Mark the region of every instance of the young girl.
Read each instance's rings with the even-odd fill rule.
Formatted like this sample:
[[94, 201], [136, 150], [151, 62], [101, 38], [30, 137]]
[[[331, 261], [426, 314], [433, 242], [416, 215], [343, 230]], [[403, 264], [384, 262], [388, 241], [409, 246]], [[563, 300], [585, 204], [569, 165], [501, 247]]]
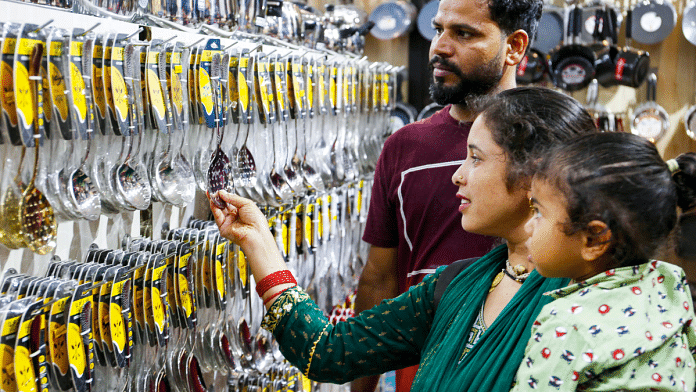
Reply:
[[696, 207], [696, 153], [687, 153], [665, 163], [652, 143], [635, 135], [623, 133], [604, 133], [583, 136], [556, 150], [543, 161], [533, 179], [530, 200], [534, 215], [527, 224], [530, 260], [541, 275], [548, 277], [565, 277], [573, 279], [570, 286], [547, 293], [556, 300], [544, 306], [532, 327], [532, 336], [517, 374], [514, 390], [628, 390], [693, 391], [695, 386], [696, 333], [692, 324], [694, 318], [693, 303], [683, 271], [675, 265], [653, 260], [660, 245], [666, 242], [677, 221], [677, 206], [684, 212]]

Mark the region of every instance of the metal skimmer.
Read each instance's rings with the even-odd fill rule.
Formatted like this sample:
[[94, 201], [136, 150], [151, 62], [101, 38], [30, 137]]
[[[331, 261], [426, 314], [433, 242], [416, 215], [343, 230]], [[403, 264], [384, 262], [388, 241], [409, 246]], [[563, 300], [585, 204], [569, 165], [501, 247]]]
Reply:
[[43, 44], [36, 44], [33, 49], [30, 62], [30, 80], [34, 97], [34, 111], [36, 115], [33, 123], [34, 127], [35, 145], [34, 167], [32, 177], [20, 200], [21, 231], [28, 247], [37, 254], [46, 254], [54, 250], [56, 245], [57, 226], [52, 208], [44, 196], [34, 185], [38, 167], [41, 118], [42, 109], [41, 88], [42, 79], [39, 72], [43, 51]]
[[229, 191], [233, 188], [233, 184], [231, 176], [232, 167], [229, 159], [226, 153], [221, 149], [222, 138], [224, 134], [222, 120], [222, 105], [220, 93], [221, 61], [220, 55], [217, 53], [213, 55], [211, 67], [211, 77], [215, 110], [215, 118], [217, 138], [217, 147], [212, 155], [210, 165], [207, 172], [208, 186], [208, 191], [213, 202], [221, 208], [224, 208], [226, 204], [217, 196], [217, 192], [221, 190]]

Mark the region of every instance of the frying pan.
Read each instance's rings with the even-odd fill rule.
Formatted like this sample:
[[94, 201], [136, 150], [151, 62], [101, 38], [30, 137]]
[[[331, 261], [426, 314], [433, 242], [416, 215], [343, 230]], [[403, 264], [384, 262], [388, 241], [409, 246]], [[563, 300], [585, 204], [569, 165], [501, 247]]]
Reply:
[[632, 10], [632, 37], [638, 42], [645, 44], [655, 44], [661, 42], [667, 38], [676, 25], [677, 19], [677, 13], [673, 4], [668, 0], [643, 0], [635, 4]]
[[548, 53], [562, 42], [565, 29], [563, 14], [563, 10], [559, 8], [546, 3], [543, 7], [542, 15], [537, 28], [536, 36], [534, 37], [530, 47], [538, 50], [543, 53]]
[[546, 57], [542, 52], [535, 48], [530, 48], [520, 63], [518, 64], [516, 74], [516, 81], [520, 84], [528, 84], [537, 83], [541, 81], [546, 73], [547, 70]]
[[691, 44], [696, 45], [696, 0], [691, 0], [686, 6], [683, 11], [682, 16], [682, 30], [685, 37]]
[[550, 65], [550, 74], [554, 85], [567, 91], [576, 91], [585, 88], [595, 76], [595, 70], [594, 65], [595, 59], [595, 55], [592, 49], [579, 43], [579, 39], [582, 19], [582, 10], [576, 5], [570, 11], [568, 23], [568, 30], [571, 37], [571, 44], [567, 44], [554, 48], [550, 53], [551, 64]]
[[668, 113], [655, 101], [656, 97], [657, 76], [652, 72], [648, 77], [648, 82], [646, 92], [647, 101], [638, 106], [634, 111], [631, 123], [631, 133], [644, 137], [653, 142], [656, 142], [661, 139], [669, 128], [670, 124]]
[[424, 5], [420, 11], [417, 18], [417, 27], [419, 32], [426, 40], [430, 41], [434, 38], [436, 34], [435, 30], [432, 26], [432, 20], [437, 13], [438, 8], [439, 0], [432, 0]]
[[388, 40], [400, 37], [408, 33], [413, 27], [414, 22], [416, 21], [417, 11], [416, 7], [410, 2], [403, 0], [393, 0], [381, 4], [374, 9], [369, 16], [369, 20], [374, 22], [375, 26], [371, 29], [370, 33], [376, 38], [382, 40]]

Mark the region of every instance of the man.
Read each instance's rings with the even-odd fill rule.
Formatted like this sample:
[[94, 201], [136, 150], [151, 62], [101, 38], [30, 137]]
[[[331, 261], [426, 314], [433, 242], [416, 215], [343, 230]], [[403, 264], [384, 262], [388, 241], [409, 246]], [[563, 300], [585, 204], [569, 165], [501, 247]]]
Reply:
[[[363, 240], [371, 244], [366, 264], [359, 282], [356, 301], [356, 312], [370, 308], [386, 298], [392, 298], [403, 292], [440, 266], [465, 258], [482, 256], [493, 247], [493, 239], [465, 232], [461, 227], [458, 206], [462, 202], [455, 197], [457, 188], [451, 182], [452, 174], [466, 157], [466, 142], [470, 126], [477, 114], [467, 106], [466, 99], [489, 94], [516, 87], [516, 67], [523, 57], [541, 15], [542, 0], [487, 0], [447, 0], [441, 0], [433, 25], [437, 33], [430, 46], [430, 66], [432, 73], [430, 93], [434, 101], [447, 106], [429, 118], [406, 126], [388, 138], [376, 167], [372, 198]], [[409, 391], [417, 367], [397, 371], [397, 392]], [[373, 391], [378, 380], [376, 376], [354, 381], [351, 388], [353, 392]]]

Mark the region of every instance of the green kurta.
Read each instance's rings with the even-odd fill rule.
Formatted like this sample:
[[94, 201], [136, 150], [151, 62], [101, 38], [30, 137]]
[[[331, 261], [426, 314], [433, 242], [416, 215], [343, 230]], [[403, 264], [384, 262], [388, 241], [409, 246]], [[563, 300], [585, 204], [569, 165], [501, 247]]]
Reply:
[[450, 283], [441, 300], [436, 314], [433, 303], [434, 288], [444, 266], [397, 298], [388, 300], [348, 321], [332, 326], [307, 294], [299, 288], [290, 289], [280, 296], [269, 310], [262, 325], [275, 335], [286, 358], [303, 371], [306, 376], [316, 381], [342, 383], [361, 377], [416, 364], [421, 364], [411, 391], [509, 391], [529, 338], [532, 323], [543, 306], [551, 300], [542, 293], [566, 286], [567, 279], [546, 279], [533, 272], [507, 306], [483, 334], [472, 350], [462, 357], [470, 330], [485, 299], [494, 276], [503, 268], [507, 255], [507, 246], [499, 246], [461, 273]]

